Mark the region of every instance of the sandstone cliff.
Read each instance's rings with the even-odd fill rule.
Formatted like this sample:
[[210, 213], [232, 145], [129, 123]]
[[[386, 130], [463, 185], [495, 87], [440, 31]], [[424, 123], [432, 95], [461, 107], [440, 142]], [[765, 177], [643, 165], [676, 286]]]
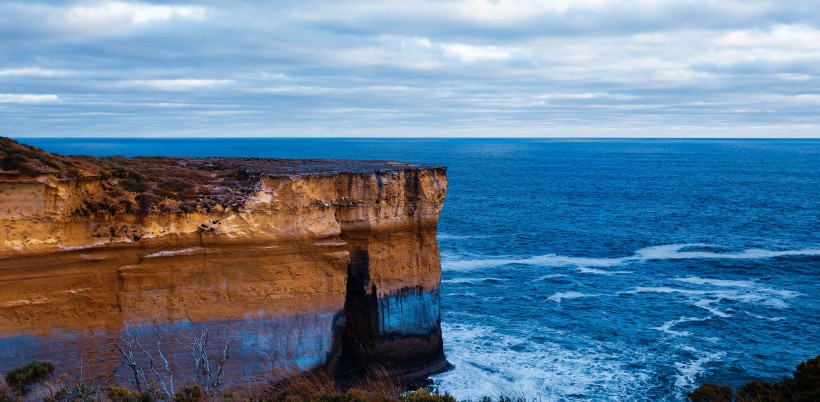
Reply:
[[[83, 376], [106, 378], [127, 370], [114, 342], [138, 340], [155, 355], [161, 352], [175, 369], [185, 373], [193, 364], [188, 340], [206, 331], [231, 345], [226, 367], [226, 377], [247, 380], [273, 371], [292, 372], [324, 367], [337, 374], [357, 374], [376, 364], [414, 379], [447, 366], [442, 350], [439, 303], [440, 261], [435, 236], [447, 184], [445, 168], [392, 162], [312, 160], [62, 157], [0, 138], [0, 372], [35, 358], [51, 360], [64, 370], [82, 370]], [[212, 340], [210, 348], [217, 355], [221, 344]]]

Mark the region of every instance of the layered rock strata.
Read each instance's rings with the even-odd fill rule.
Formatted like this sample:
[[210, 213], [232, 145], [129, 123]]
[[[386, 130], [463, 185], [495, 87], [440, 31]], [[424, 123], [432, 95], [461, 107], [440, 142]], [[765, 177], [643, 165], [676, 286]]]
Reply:
[[[0, 172], [0, 372], [35, 359], [54, 361], [59, 369], [91, 378], [129, 378], [130, 368], [169, 367], [179, 379], [197, 375], [197, 347], [216, 364], [228, 344], [224, 378], [236, 381], [270, 378], [271, 373], [293, 373], [323, 367], [338, 375], [358, 375], [377, 365], [414, 380], [446, 367], [441, 340], [439, 299], [440, 263], [435, 230], [447, 187], [445, 168], [392, 162], [148, 158], [116, 161], [119, 171], [106, 172], [107, 159], [48, 159], [48, 154], [37, 153], [19, 167], [8, 161]], [[177, 181], [177, 191], [163, 199], [157, 185], [166, 178], [140, 181], [141, 189], [122, 184], [138, 173], [138, 166], [167, 166], [177, 179], [192, 170], [192, 195]], [[72, 174], [44, 166], [75, 167]], [[221, 180], [235, 174], [240, 178], [234, 181]]]

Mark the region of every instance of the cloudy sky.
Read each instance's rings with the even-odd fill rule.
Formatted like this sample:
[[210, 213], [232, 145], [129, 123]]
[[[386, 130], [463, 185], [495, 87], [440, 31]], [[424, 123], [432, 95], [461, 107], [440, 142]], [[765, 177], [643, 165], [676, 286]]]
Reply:
[[126, 1], [4, 1], [0, 2], [0, 135], [16, 137], [147, 136], [497, 136], [820, 137], [820, 0], [605, 0], [277, 1], [130, 2]]

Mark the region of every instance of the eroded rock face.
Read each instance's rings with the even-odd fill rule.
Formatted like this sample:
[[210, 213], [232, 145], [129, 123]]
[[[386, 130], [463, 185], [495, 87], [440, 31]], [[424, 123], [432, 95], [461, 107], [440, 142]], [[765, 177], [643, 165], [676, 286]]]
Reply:
[[[184, 208], [152, 207], [138, 210], [135, 192], [119, 188], [118, 178], [101, 173], [74, 176], [49, 172], [0, 171], [0, 372], [34, 359], [54, 361], [59, 369], [92, 377], [129, 376], [119, 347], [132, 343], [136, 364], [147, 365], [149, 354], [159, 363], [161, 354], [181, 377], [193, 375], [194, 361], [191, 348], [207, 332], [209, 341], [205, 350], [217, 359], [227, 342], [231, 353], [225, 364], [226, 378], [239, 381], [324, 367], [338, 374], [359, 374], [375, 364], [414, 379], [446, 367], [442, 349], [439, 303], [440, 262], [435, 233], [447, 186], [445, 168], [381, 162], [250, 160], [249, 164], [219, 158], [221, 162], [250, 172], [230, 205], [213, 202], [222, 190], [211, 190], [212, 198], [158, 200], [156, 205], [188, 205]], [[91, 212], [85, 206], [90, 196], [111, 204], [111, 193], [124, 205]], [[216, 160], [168, 159], [164, 162], [203, 167]]]

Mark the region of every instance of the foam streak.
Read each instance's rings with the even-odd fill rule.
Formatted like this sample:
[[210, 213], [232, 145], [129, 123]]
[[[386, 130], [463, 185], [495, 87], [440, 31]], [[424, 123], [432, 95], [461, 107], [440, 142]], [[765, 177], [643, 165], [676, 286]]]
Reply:
[[[686, 248], [710, 246], [705, 244], [670, 244], [639, 249], [632, 256], [613, 258], [597, 258], [564, 256], [553, 254], [549, 254], [524, 258], [502, 258], [442, 261], [443, 269], [453, 271], [469, 271], [486, 268], [515, 264], [549, 267], [579, 267], [583, 268], [598, 267], [612, 267], [639, 262], [658, 260], [713, 259], [761, 259], [783, 257], [810, 256], [820, 256], [820, 249], [806, 249], [777, 251], [760, 249], [749, 249], [738, 252], [684, 251]], [[602, 271], [586, 271], [590, 273], [599, 273]], [[617, 271], [611, 273], [626, 273]]]

